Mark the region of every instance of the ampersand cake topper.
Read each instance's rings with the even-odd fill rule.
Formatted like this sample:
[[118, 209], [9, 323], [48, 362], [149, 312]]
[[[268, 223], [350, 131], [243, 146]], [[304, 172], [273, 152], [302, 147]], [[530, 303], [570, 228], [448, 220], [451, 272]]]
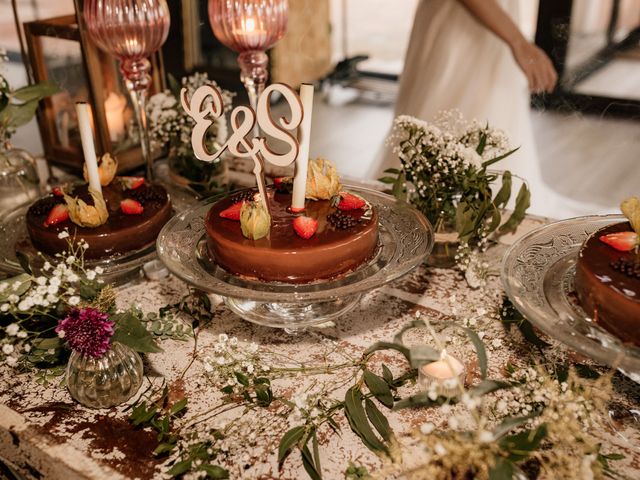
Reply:
[[[268, 208], [264, 177], [264, 162], [267, 161], [277, 166], [285, 167], [295, 162], [295, 171], [291, 210], [300, 211], [304, 209], [313, 95], [313, 86], [305, 84], [301, 85], [300, 96], [288, 84], [274, 83], [265, 89], [259, 98], [255, 110], [248, 106], [238, 106], [231, 111], [230, 120], [231, 134], [225, 143], [216, 152], [209, 152], [206, 142], [206, 135], [213, 122], [224, 114], [224, 107], [221, 92], [211, 84], [198, 87], [189, 100], [187, 88], [181, 90], [181, 103], [186, 113], [194, 119], [195, 125], [192, 131], [191, 138], [194, 154], [199, 160], [207, 162], [215, 161], [227, 150], [237, 158], [252, 158], [254, 162], [254, 173], [262, 202]], [[286, 103], [290, 113], [289, 117], [283, 116], [275, 120], [270, 109], [271, 95], [277, 91]], [[268, 147], [267, 136], [250, 136], [257, 125], [262, 133], [283, 143], [286, 147], [285, 153], [277, 153]]]

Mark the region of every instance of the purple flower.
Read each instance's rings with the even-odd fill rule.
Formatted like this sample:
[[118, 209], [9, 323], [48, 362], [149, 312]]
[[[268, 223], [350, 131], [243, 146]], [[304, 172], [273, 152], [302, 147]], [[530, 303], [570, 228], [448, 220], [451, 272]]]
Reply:
[[59, 322], [55, 330], [58, 335], [66, 340], [71, 349], [85, 355], [98, 358], [104, 355], [110, 348], [110, 340], [114, 332], [114, 322], [110, 321], [108, 315], [92, 308], [84, 308], [80, 309], [72, 309], [68, 316]]

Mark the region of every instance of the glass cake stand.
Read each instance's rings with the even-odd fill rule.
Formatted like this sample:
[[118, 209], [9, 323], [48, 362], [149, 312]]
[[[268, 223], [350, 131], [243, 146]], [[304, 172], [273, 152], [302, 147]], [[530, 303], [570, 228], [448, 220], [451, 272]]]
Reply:
[[[27, 203], [17, 208], [0, 220], [0, 270], [10, 275], [16, 275], [24, 273], [23, 263], [28, 263], [29, 267], [37, 273], [47, 259], [52, 263], [59, 261], [53, 257], [40, 253], [31, 242], [26, 227], [26, 212], [31, 204]], [[85, 266], [88, 268], [103, 267], [104, 273], [98, 277], [106, 283], [122, 284], [138, 276], [140, 268], [146, 263], [156, 258], [155, 245], [151, 244], [145, 248], [102, 259], [85, 261]]]
[[303, 284], [261, 281], [232, 274], [217, 265], [207, 249], [204, 217], [212, 204], [225, 195], [213, 197], [203, 201], [195, 207], [176, 216], [167, 223], [159, 235], [157, 245], [158, 255], [170, 271], [186, 282], [201, 290], [222, 296], [230, 309], [244, 319], [261, 325], [282, 328], [292, 331], [334, 320], [353, 309], [358, 303], [363, 293], [379, 287], [405, 274], [424, 261], [433, 247], [433, 233], [431, 225], [419, 212], [406, 203], [376, 191], [356, 186], [345, 186], [348, 190], [361, 196], [377, 208], [379, 217], [379, 237], [377, 251], [371, 260], [357, 269], [338, 278]]
[[503, 262], [501, 275], [505, 291], [518, 310], [532, 323], [551, 337], [556, 339], [578, 352], [595, 360], [618, 369], [636, 382], [640, 382], [640, 349], [630, 344], [626, 344], [594, 323], [579, 305], [574, 289], [575, 267], [579, 250], [584, 241], [594, 232], [608, 225], [627, 220], [621, 215], [606, 215], [581, 217], [565, 220], [541, 227], [520, 238], [506, 253]]

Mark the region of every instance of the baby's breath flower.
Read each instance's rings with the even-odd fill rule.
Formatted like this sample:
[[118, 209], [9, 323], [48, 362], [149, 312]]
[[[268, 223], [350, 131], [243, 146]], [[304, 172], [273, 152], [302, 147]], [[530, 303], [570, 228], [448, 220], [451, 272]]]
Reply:
[[16, 336], [20, 329], [18, 324], [14, 323], [10, 323], [6, 328], [5, 331], [8, 336]]

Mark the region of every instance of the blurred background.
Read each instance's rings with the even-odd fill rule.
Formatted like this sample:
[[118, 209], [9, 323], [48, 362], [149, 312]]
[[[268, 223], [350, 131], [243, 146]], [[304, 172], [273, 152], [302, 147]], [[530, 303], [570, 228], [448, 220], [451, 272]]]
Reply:
[[[524, 34], [548, 52], [561, 78], [555, 93], [531, 98], [536, 147], [544, 184], [565, 199], [567, 203], [553, 213], [559, 218], [584, 214], [616, 211], [620, 199], [640, 192], [640, 0], [523, 0], [518, 22]], [[284, 39], [270, 52], [270, 79], [294, 85], [312, 81], [317, 84], [310, 155], [332, 159], [344, 175], [355, 178], [371, 177], [370, 166], [383, 147], [392, 121], [398, 82], [418, 0], [290, 0], [289, 28]], [[216, 41], [208, 24], [206, 0], [170, 0], [171, 31], [158, 63], [176, 78], [198, 71], [205, 71], [221, 85], [244, 99], [235, 54]], [[43, 61], [52, 78], [81, 96], [83, 71], [81, 53], [76, 42], [51, 38], [43, 43]], [[0, 65], [13, 88], [28, 83], [10, 0], [0, 0], [0, 43], [9, 59]], [[19, 22], [33, 22], [74, 14], [74, 0], [16, 0]], [[39, 156], [46, 151], [35, 119], [15, 134], [12, 144]], [[124, 132], [124, 126], [110, 124], [112, 131]], [[105, 103], [124, 101], [116, 97], [107, 97]], [[72, 164], [62, 162], [63, 168], [74, 169]], [[475, 88], [470, 78], [469, 89]]]

